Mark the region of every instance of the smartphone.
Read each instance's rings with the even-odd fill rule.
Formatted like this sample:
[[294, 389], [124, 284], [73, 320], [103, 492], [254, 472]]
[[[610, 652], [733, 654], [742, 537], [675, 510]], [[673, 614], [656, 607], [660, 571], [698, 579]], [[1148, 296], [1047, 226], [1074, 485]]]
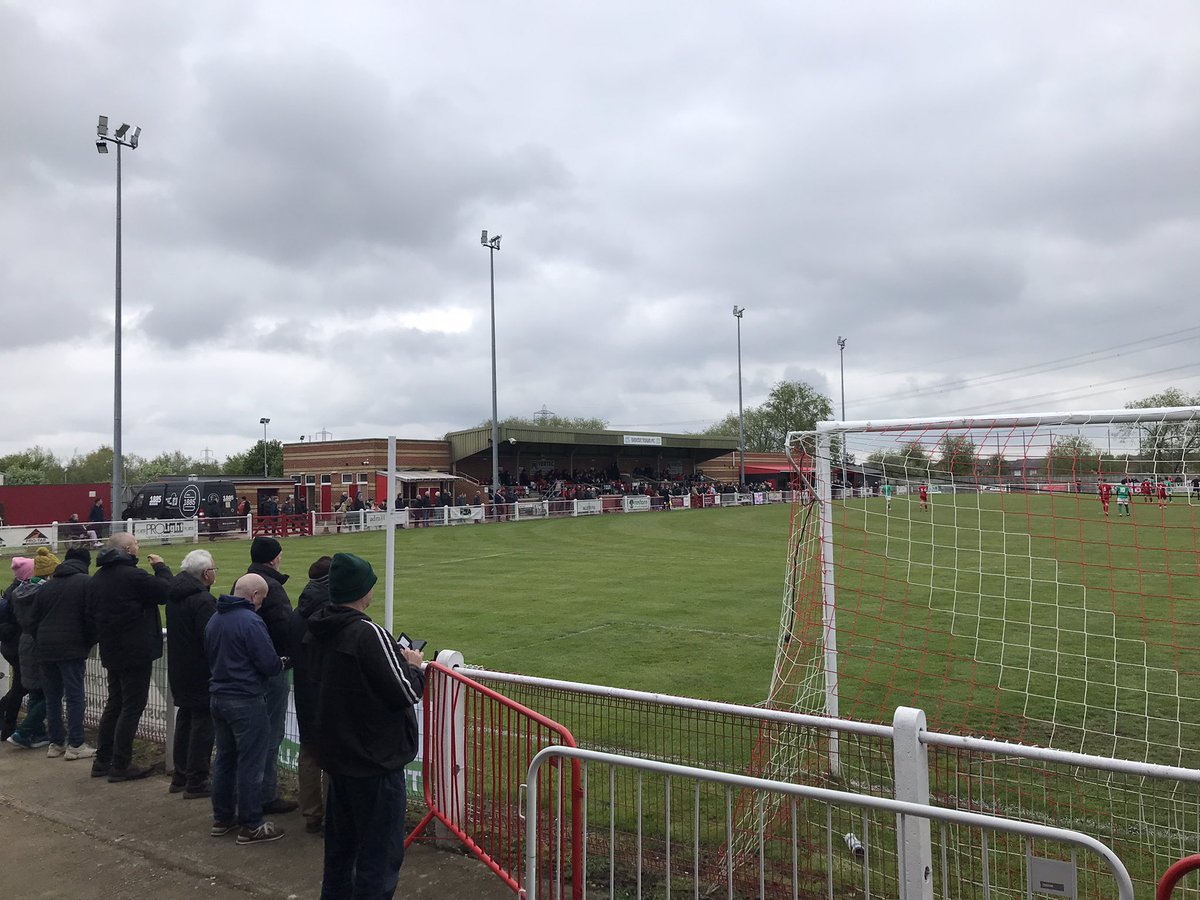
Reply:
[[401, 632], [397, 640], [401, 647], [406, 649], [410, 649], [418, 652], [423, 651], [428, 641], [421, 639], [411, 639], [406, 633]]

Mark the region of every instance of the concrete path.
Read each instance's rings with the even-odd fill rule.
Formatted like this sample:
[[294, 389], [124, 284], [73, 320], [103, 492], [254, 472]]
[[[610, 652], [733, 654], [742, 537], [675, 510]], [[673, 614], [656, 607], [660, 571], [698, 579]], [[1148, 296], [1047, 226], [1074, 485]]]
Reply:
[[[90, 762], [46, 758], [44, 750], [23, 750], [7, 743], [0, 745], [0, 864], [6, 896], [28, 898], [193, 898], [318, 898], [322, 866], [322, 839], [304, 833], [304, 819], [297, 813], [272, 818], [289, 833], [282, 839], [264, 846], [236, 846], [232, 832], [224, 838], [210, 838], [211, 806], [207, 800], [185, 800], [168, 792], [168, 779], [160, 774], [138, 782], [115, 784], [90, 777]], [[406, 856], [397, 896], [506, 900], [515, 896], [475, 858], [416, 844]]]

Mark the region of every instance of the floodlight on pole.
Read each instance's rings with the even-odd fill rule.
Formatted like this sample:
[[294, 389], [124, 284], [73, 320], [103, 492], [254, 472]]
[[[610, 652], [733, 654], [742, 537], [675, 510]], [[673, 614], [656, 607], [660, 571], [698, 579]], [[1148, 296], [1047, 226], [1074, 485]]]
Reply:
[[740, 334], [740, 326], [745, 308], [740, 308], [735, 304], [733, 308], [733, 314], [737, 321], [737, 348], [738, 370], [739, 414], [739, 468], [740, 472], [739, 491], [745, 484], [745, 444], [742, 387], [741, 351]]
[[264, 438], [263, 436], [264, 479], [268, 477], [267, 448], [267, 425], [270, 423], [271, 419], [267, 417], [260, 418], [260, 422], [263, 426]]
[[494, 255], [500, 248], [501, 235], [497, 234], [489, 238], [487, 230], [482, 230], [481, 235], [481, 245], [489, 249], [490, 267], [490, 310], [491, 332], [491, 377], [492, 399], [491, 432], [492, 456], [492, 498], [495, 503], [500, 488], [499, 479], [498, 450], [499, 444], [498, 429], [497, 388], [497, 366], [495, 304]]
[[115, 521], [120, 515], [123, 505], [122, 401], [122, 359], [121, 355], [122, 319], [122, 147], [136, 149], [141, 130], [139, 126], [130, 138], [126, 139], [130, 126], [124, 123], [112, 136], [108, 132], [108, 117], [101, 114], [98, 118], [96, 146], [98, 153], [107, 155], [109, 143], [116, 145], [115, 290], [114, 357], [113, 459], [112, 472], [111, 515]]

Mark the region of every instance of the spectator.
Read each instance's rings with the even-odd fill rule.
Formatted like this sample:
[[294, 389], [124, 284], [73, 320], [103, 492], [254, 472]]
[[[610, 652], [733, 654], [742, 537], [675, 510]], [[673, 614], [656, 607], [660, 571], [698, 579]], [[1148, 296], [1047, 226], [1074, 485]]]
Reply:
[[133, 740], [148, 697], [153, 662], [162, 656], [162, 622], [158, 606], [165, 603], [171, 584], [171, 571], [158, 555], [148, 554], [154, 577], [138, 567], [139, 544], [135, 536], [118, 532], [110, 538], [105, 549], [97, 557], [98, 570], [88, 584], [87, 597], [90, 613], [96, 622], [101, 661], [107, 673], [108, 695], [98, 728], [97, 746], [91, 772], [93, 777], [107, 777], [110, 784], [146, 778], [153, 768], [132, 766]]
[[101, 499], [97, 498], [89, 512], [88, 516], [88, 520], [98, 537], [104, 537], [104, 526], [107, 522], [108, 518]]
[[266, 580], [258, 574], [244, 574], [235, 584], [232, 595], [221, 596], [217, 602], [217, 612], [205, 627], [206, 655], [211, 673], [210, 705], [215, 731], [217, 753], [213, 767], [212, 788], [213, 822], [209, 833], [217, 838], [238, 827], [237, 843], [244, 845], [271, 842], [284, 836], [284, 831], [265, 820], [261, 802], [263, 778], [270, 746], [270, 722], [265, 695], [269, 679], [283, 675], [285, 662], [277, 655], [264, 621], [257, 615], [270, 591]]
[[329, 568], [332, 559], [328, 556], [322, 556], [312, 563], [308, 571], [309, 581], [300, 595], [293, 623], [293, 637], [292, 646], [296, 654], [293, 658], [294, 701], [299, 737], [299, 754], [297, 768], [300, 810], [306, 821], [306, 831], [311, 834], [322, 834], [324, 814], [322, 773], [314, 751], [316, 737], [314, 718], [315, 687], [302, 648], [303, 641], [308, 629], [308, 619], [316, 612], [329, 604]]
[[325, 817], [325, 844], [322, 898], [393, 897], [404, 855], [405, 767], [416, 755], [418, 732], [414, 706], [424, 693], [421, 653], [399, 647], [391, 635], [366, 615], [377, 578], [368, 562], [351, 554], [334, 554], [329, 573], [330, 604], [312, 614], [304, 649], [316, 688], [316, 757], [330, 780]]
[[60, 525], [60, 536], [68, 548], [77, 547], [94, 547], [97, 542], [97, 536], [95, 530], [86, 528], [80, 521], [77, 513], [71, 513], [67, 522]]
[[20, 628], [11, 605], [11, 596], [18, 587], [31, 579], [33, 574], [33, 559], [17, 556], [10, 561], [14, 579], [0, 597], [0, 653], [11, 665], [11, 678], [8, 692], [0, 701], [0, 741], [6, 740], [14, 733], [22, 702], [27, 693], [22, 683], [19, 653]]
[[[251, 563], [246, 573], [260, 576], [266, 583], [268, 590], [265, 598], [255, 609], [266, 626], [277, 656], [290, 659], [293, 655], [291, 648], [294, 612], [284, 586], [289, 576], [280, 572], [282, 548], [278, 540], [271, 537], [259, 536], [251, 544]], [[267, 752], [261, 784], [263, 814], [286, 814], [298, 808], [297, 802], [279, 798], [277, 778], [278, 752], [283, 738], [290, 687], [287, 672], [280, 671], [269, 678], [265, 694], [266, 710], [269, 722]]]
[[[84, 716], [86, 705], [84, 682], [86, 659], [95, 641], [95, 626], [88, 612], [86, 599], [91, 559], [90, 551], [83, 548], [73, 548], [67, 551], [65, 560], [35, 595], [32, 616], [36, 660], [40, 667], [46, 706], [49, 744], [46, 756], [51, 758], [64, 757], [69, 761], [92, 758], [96, 751], [84, 742]], [[66, 708], [66, 727], [63, 722], [64, 699]]]
[[36, 595], [47, 576], [53, 572], [57, 559], [43, 546], [30, 562], [27, 579], [17, 584], [9, 595], [10, 610], [20, 630], [18, 641], [18, 654], [22, 687], [28, 696], [25, 718], [8, 738], [8, 742], [28, 750], [49, 745], [45, 724], [45, 700], [40, 677], [40, 670], [35, 657], [35, 641], [32, 630], [33, 606]]
[[198, 799], [210, 796], [211, 788], [209, 776], [214, 734], [209, 704], [209, 666], [204, 644], [205, 626], [216, 611], [216, 603], [210, 591], [218, 575], [211, 553], [205, 550], [192, 550], [183, 559], [180, 572], [173, 580], [166, 605], [168, 679], [174, 703], [177, 709], [173, 751], [173, 773], [169, 791], [173, 793], [184, 792], [184, 799]]

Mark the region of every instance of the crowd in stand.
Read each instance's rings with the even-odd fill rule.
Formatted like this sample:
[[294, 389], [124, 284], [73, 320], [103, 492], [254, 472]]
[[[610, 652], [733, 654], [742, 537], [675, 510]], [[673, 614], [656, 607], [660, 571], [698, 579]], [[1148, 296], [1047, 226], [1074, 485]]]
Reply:
[[[421, 653], [400, 646], [365, 614], [377, 579], [368, 562], [348, 553], [314, 560], [295, 609], [286, 593], [280, 542], [261, 535], [251, 543], [249, 566], [226, 595], [212, 596], [218, 571], [208, 550], [191, 550], [175, 575], [157, 554], [147, 555], [152, 573], [139, 566], [137, 538], [121, 532], [108, 539], [91, 575], [91, 550], [72, 545], [61, 562], [48, 548], [12, 560], [13, 581], [0, 597], [0, 650], [11, 665], [12, 685], [0, 702], [0, 738], [22, 751], [44, 749], [49, 760], [91, 760], [91, 776], [116, 784], [147, 778], [155, 769], [134, 761], [134, 738], [149, 695], [153, 665], [163, 654], [162, 606], [166, 608], [167, 675], [177, 714], [170, 793], [211, 801], [213, 838], [235, 833], [239, 846], [279, 840], [285, 833], [265, 816], [302, 812], [308, 833], [324, 837], [323, 898], [390, 897], [395, 890], [402, 861], [406, 802], [404, 768], [416, 756], [418, 735], [414, 708], [424, 691]], [[277, 777], [279, 750], [282, 741], [291, 679], [299, 734], [299, 803], [279, 796]], [[94, 748], [84, 740], [86, 660], [96, 644], [108, 683]]]

